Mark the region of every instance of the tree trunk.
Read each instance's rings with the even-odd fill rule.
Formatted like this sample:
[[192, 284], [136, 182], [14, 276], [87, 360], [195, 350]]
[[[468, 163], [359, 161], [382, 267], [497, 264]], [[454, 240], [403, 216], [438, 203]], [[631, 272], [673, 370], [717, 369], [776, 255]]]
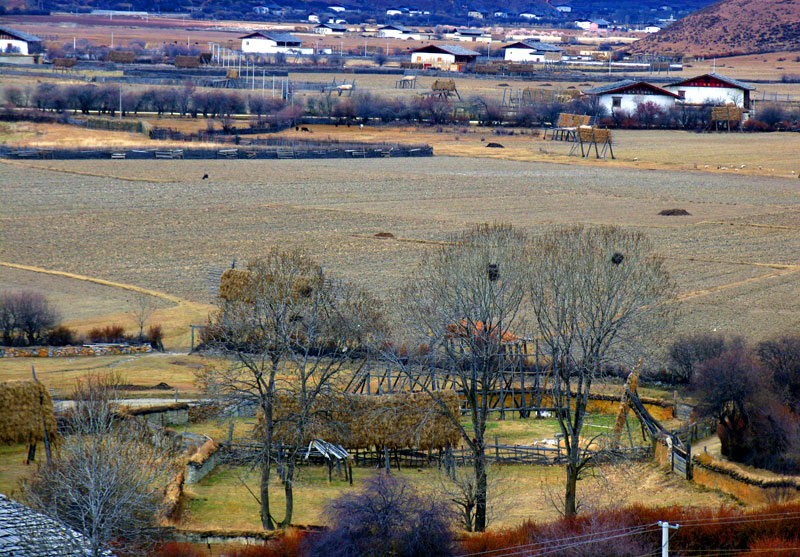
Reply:
[[482, 443], [476, 445], [473, 453], [474, 461], [474, 468], [476, 484], [475, 511], [474, 530], [477, 532], [482, 532], [486, 530], [487, 516], [487, 479], [486, 472], [485, 451]]
[[261, 483], [260, 487], [261, 503], [261, 510], [260, 510], [262, 526], [265, 530], [273, 530], [275, 526], [270, 513], [269, 494], [269, 488], [271, 465], [271, 450], [273, 439], [273, 409], [271, 397], [268, 396], [264, 402], [262, 408], [264, 412], [265, 422], [265, 445], [262, 460]]
[[279, 525], [280, 528], [287, 528], [290, 526], [293, 514], [293, 479], [296, 465], [294, 455], [290, 454], [290, 456], [285, 464], [286, 474], [286, 479], [284, 484], [285, 500], [285, 515], [283, 520]]
[[578, 468], [571, 463], [569, 463], [566, 469], [567, 475], [565, 497], [565, 517], [570, 518], [576, 516], [577, 499], [576, 495], [578, 474]]

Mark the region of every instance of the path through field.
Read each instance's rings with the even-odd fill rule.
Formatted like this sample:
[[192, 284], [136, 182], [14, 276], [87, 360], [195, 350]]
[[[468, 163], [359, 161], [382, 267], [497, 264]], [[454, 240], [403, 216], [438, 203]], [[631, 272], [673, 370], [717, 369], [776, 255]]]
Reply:
[[[34, 161], [19, 165], [1, 164], [3, 203], [0, 207], [0, 260], [128, 284], [200, 303], [211, 302], [213, 270], [229, 266], [235, 257], [240, 264], [276, 245], [303, 247], [320, 260], [330, 273], [356, 281], [389, 299], [403, 280], [411, 279], [420, 253], [448, 241], [448, 235], [480, 222], [506, 221], [534, 233], [549, 224], [582, 223], [615, 224], [647, 232], [677, 281], [682, 300], [681, 329], [727, 331], [756, 339], [800, 326], [796, 299], [800, 284], [800, 184], [797, 180], [763, 177], [446, 157], [426, 159], [227, 161]], [[684, 208], [690, 216], [658, 216], [661, 209]], [[0, 266], [0, 288], [7, 268]]]

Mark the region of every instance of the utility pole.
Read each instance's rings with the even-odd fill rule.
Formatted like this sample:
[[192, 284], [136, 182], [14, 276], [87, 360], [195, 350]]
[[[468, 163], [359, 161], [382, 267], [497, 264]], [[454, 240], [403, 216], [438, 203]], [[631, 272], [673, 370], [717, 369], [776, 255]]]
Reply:
[[662, 529], [662, 538], [661, 553], [662, 557], [669, 557], [669, 529], [677, 530], [679, 528], [679, 524], [671, 525], [665, 521], [659, 521], [658, 524]]

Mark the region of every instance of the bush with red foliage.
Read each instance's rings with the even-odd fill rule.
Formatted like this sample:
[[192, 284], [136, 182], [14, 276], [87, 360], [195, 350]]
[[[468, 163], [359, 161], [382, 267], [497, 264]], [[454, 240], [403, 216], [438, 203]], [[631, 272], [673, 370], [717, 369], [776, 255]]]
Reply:
[[226, 550], [225, 555], [229, 557], [297, 557], [304, 554], [304, 548], [309, 537], [309, 531], [294, 529], [289, 529], [282, 535], [274, 539], [268, 541], [263, 545], [252, 545]]
[[710, 550], [739, 552], [763, 548], [798, 547], [797, 540], [800, 536], [800, 502], [759, 508], [748, 512], [723, 506], [717, 510], [680, 507], [666, 507], [662, 508], [635, 506], [592, 513], [543, 525], [527, 522], [516, 529], [471, 535], [461, 542], [459, 549], [465, 554], [490, 551], [490, 557], [499, 557], [512, 553], [503, 549], [525, 545], [540, 552], [546, 550], [548, 555], [630, 555], [645, 554], [660, 548], [661, 530], [656, 523], [664, 521], [681, 526], [670, 533], [670, 549], [676, 553], [687, 552], [696, 553]]
[[108, 325], [104, 327], [95, 327], [88, 332], [88, 337], [91, 343], [114, 343], [125, 342], [126, 340], [123, 327], [118, 325]]
[[154, 350], [164, 351], [163, 342], [163, 334], [162, 329], [160, 325], [153, 325], [148, 328], [146, 339], [151, 346]]
[[153, 557], [207, 557], [209, 553], [199, 548], [199, 546], [187, 543], [173, 542], [168, 542], [159, 545], [151, 550], [150, 555]]

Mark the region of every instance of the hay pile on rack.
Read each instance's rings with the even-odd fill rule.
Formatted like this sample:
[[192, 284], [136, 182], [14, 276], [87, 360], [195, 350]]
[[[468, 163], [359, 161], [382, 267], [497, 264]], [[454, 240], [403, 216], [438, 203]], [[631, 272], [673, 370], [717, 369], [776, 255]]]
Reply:
[[174, 61], [174, 66], [177, 68], [198, 68], [200, 65], [200, 56], [176, 55]]
[[[227, 269], [220, 278], [219, 297], [227, 301], [237, 301], [253, 303], [254, 299], [256, 286], [251, 279], [251, 274], [249, 270], [233, 269]], [[287, 290], [292, 289], [291, 298], [296, 300], [302, 297], [308, 297], [312, 292], [314, 286], [311, 279], [307, 277], [298, 277], [293, 279], [293, 283], [289, 283], [284, 280], [284, 284], [279, 286]]]
[[[349, 394], [336, 394], [321, 398], [307, 420], [306, 435], [298, 441], [304, 446], [314, 439], [320, 439], [352, 449], [375, 447], [427, 449], [441, 448], [448, 444], [457, 445], [459, 432], [445, 413], [424, 393], [399, 393], [391, 395], [373, 396]], [[290, 419], [298, 410], [297, 400], [292, 397], [283, 395], [276, 400], [274, 442], [294, 445], [297, 441], [295, 424]], [[442, 395], [451, 414], [458, 415], [460, 402], [456, 391], [443, 391]], [[254, 430], [257, 437], [262, 437], [264, 430], [263, 414], [259, 413]]]
[[77, 58], [67, 58], [65, 57], [59, 58], [58, 57], [53, 59], [53, 66], [61, 68], [70, 68], [75, 66], [77, 62]]
[[108, 53], [108, 61], [118, 63], [134, 63], [136, 60], [136, 53], [131, 51], [115, 51], [113, 50]]
[[19, 443], [34, 444], [44, 439], [44, 428], [46, 423], [49, 438], [54, 439], [56, 432], [56, 422], [53, 412], [53, 403], [48, 391], [41, 383], [33, 381], [6, 381], [0, 383], [0, 433], [0, 444], [15, 444]]
[[442, 92], [454, 92], [456, 89], [456, 85], [454, 79], [436, 79], [433, 83], [431, 87], [431, 91]]

